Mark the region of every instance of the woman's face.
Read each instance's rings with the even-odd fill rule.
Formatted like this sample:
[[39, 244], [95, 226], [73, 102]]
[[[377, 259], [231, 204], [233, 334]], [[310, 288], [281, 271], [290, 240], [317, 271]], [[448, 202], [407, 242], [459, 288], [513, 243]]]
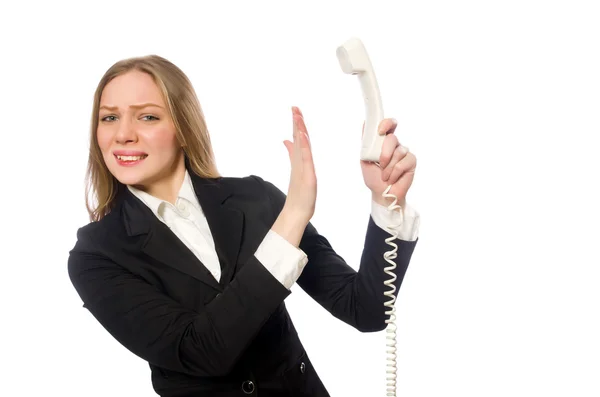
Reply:
[[176, 129], [164, 103], [160, 90], [149, 74], [138, 71], [130, 71], [113, 79], [104, 89], [101, 95], [97, 133], [97, 140], [107, 167], [119, 182], [138, 187], [150, 192], [153, 186], [162, 184], [172, 177], [178, 168], [184, 169], [183, 152], [176, 138]]

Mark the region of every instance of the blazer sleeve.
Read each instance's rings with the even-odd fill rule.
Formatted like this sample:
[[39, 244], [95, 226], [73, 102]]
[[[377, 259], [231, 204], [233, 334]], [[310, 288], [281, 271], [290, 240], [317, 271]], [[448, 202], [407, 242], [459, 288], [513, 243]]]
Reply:
[[[376, 225], [371, 215], [368, 221], [365, 241], [358, 271], [349, 266], [343, 258], [337, 254], [325, 237], [321, 235], [311, 223], [307, 225], [299, 246], [307, 255], [308, 261], [297, 282], [302, 289], [335, 317], [362, 332], [371, 332], [380, 331], [386, 328], [386, 321], [388, 317], [385, 313], [388, 309], [383, 305], [391, 298], [383, 294], [391, 289], [383, 283], [391, 277], [383, 271], [389, 264], [384, 257], [384, 253], [393, 249], [386, 241], [392, 235]], [[396, 266], [394, 272], [396, 279], [393, 284], [396, 289], [394, 295], [397, 296], [418, 240], [410, 241], [396, 239], [392, 241], [398, 246], [394, 262]], [[265, 187], [270, 198], [276, 215], [282, 210], [287, 195], [271, 183], [255, 176]]]
[[290, 292], [269, 273], [253, 255], [222, 293], [205, 306], [196, 310], [184, 307], [151, 284], [101, 254], [88, 234], [82, 227], [78, 232], [78, 241], [70, 253], [68, 264], [68, 274], [84, 305], [114, 338], [133, 353], [154, 365], [194, 376], [221, 376], [227, 374], [235, 364], [238, 358], [268, 319]]

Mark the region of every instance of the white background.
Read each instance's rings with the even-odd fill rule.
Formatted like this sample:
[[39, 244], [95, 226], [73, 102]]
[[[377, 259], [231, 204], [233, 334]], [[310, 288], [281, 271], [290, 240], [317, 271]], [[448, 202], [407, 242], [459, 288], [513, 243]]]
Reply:
[[[311, 133], [320, 191], [313, 223], [351, 265], [357, 269], [370, 209], [370, 195], [363, 183], [358, 160], [363, 106], [357, 79], [341, 73], [334, 49], [351, 36], [359, 36], [367, 46], [379, 80], [386, 116], [399, 119], [398, 137], [419, 159], [416, 177], [407, 200], [422, 213], [420, 239], [398, 299], [398, 396], [600, 396], [599, 310], [600, 294], [598, 139], [600, 131], [600, 14], [596, 1], [491, 1], [346, 2], [169, 2], [45, 2], [2, 5], [0, 10], [2, 47], [1, 130], [2, 333], [1, 338], [2, 396], [153, 396], [148, 365], [116, 342], [83, 307], [67, 276], [67, 259], [77, 228], [87, 223], [83, 189], [93, 91], [105, 70], [121, 58], [154, 53], [162, 55], [181, 67], [193, 81], [207, 118], [220, 171], [227, 176], [259, 175], [287, 191], [289, 160], [282, 141], [291, 137], [291, 105], [301, 106]], [[309, 354], [332, 396], [385, 396], [385, 333], [361, 334], [333, 318], [296, 286], [286, 303]]]

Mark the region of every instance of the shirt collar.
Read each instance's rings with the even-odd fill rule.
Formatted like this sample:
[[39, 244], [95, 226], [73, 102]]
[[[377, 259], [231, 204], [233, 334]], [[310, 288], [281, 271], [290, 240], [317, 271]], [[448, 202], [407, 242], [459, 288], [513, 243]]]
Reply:
[[187, 170], [185, 172], [184, 180], [180, 189], [178, 196], [178, 198], [187, 200], [199, 210], [201, 210], [198, 200], [193, 187], [192, 181], [189, 174]]
[[[167, 205], [172, 206], [172, 204], [166, 201], [153, 196], [146, 192], [133, 187], [127, 184], [127, 188], [147, 206], [151, 209], [151, 210], [159, 219], [164, 220], [161, 214], [163, 206]], [[196, 209], [201, 210], [196, 196], [193, 187], [191, 179], [187, 170], [186, 169], [183, 182], [178, 194], [178, 200], [183, 199], [191, 203]]]

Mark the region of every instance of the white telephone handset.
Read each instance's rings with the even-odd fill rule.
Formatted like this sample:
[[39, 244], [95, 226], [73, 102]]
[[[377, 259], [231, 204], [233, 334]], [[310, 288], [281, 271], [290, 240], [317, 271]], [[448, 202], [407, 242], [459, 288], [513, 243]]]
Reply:
[[[357, 75], [361, 86], [365, 107], [365, 124], [360, 155], [361, 160], [374, 162], [378, 165], [385, 136], [378, 133], [378, 125], [384, 118], [381, 98], [378, 85], [373, 68], [365, 47], [359, 38], [351, 38], [338, 48], [336, 52], [342, 71], [347, 74]], [[389, 300], [383, 305], [390, 310], [385, 311], [389, 318], [386, 322], [388, 325], [387, 330], [388, 361], [387, 368], [387, 396], [396, 396], [396, 348], [395, 299], [394, 295], [396, 288], [393, 284], [397, 277], [393, 271], [396, 267], [395, 260], [398, 246], [393, 242], [398, 236], [397, 227], [400, 225], [389, 225], [388, 232], [393, 235], [386, 239], [387, 244], [394, 248], [384, 254], [384, 258], [390, 265], [383, 270], [390, 278], [383, 283], [391, 289], [383, 293]], [[396, 205], [397, 197], [389, 193], [391, 185], [384, 191], [383, 196], [387, 198], [394, 198], [393, 202], [388, 208], [394, 210], [401, 207]]]
[[360, 155], [361, 159], [366, 161], [379, 162], [381, 151], [385, 136], [378, 133], [378, 125], [384, 118], [381, 98], [375, 73], [365, 47], [361, 41], [356, 38], [352, 38], [339, 47], [336, 52], [342, 71], [347, 74], [357, 75], [361, 86], [365, 107], [365, 124]]

